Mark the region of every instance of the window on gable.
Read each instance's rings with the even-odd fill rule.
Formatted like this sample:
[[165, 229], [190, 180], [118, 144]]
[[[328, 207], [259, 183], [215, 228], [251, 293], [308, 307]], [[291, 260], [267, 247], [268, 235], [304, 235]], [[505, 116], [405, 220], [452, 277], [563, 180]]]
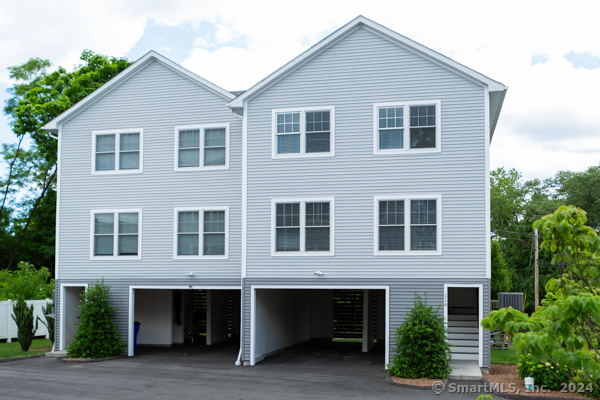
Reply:
[[439, 222], [440, 198], [428, 198], [376, 199], [376, 234], [375, 252], [403, 253], [408, 252], [416, 253], [424, 251], [433, 252], [439, 252]]
[[426, 106], [410, 106], [410, 148], [436, 148], [436, 115], [435, 111], [436, 107], [433, 105]]
[[94, 225], [93, 256], [99, 257], [104, 256], [139, 256], [139, 212], [111, 212], [109, 213], [94, 213]]
[[273, 156], [288, 156], [296, 154], [301, 155], [310, 153], [314, 155], [333, 155], [333, 122], [334, 114], [333, 107], [325, 107], [327, 108], [317, 110], [309, 109], [304, 110], [302, 109], [278, 112], [274, 111], [274, 130]]
[[440, 128], [439, 123], [440, 101], [435, 101], [430, 104], [420, 104], [403, 103], [374, 105], [375, 128], [374, 132], [375, 154], [393, 153], [407, 151], [440, 151]]
[[121, 171], [128, 171], [133, 172], [141, 170], [140, 166], [141, 160], [141, 132], [126, 132], [102, 133], [94, 133], [95, 143], [94, 142], [95, 151], [94, 172]]
[[194, 169], [198, 169], [206, 167], [215, 168], [227, 168], [228, 164], [228, 125], [218, 126], [199, 126], [195, 127], [180, 127], [176, 128], [176, 144], [177, 148], [176, 157], [176, 170]]

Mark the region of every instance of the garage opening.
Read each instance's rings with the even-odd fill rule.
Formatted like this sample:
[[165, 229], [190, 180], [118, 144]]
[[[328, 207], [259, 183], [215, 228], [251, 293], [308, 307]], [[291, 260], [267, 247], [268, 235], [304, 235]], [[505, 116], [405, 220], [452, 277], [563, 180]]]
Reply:
[[365, 358], [372, 361], [374, 357], [383, 365], [385, 361], [386, 313], [386, 289], [254, 289], [254, 330], [251, 361], [258, 362], [269, 356], [284, 352], [291, 356], [298, 349], [303, 349], [297, 354], [305, 357], [309, 353], [329, 358], [333, 354], [339, 354], [341, 358], [366, 353]]
[[455, 346], [451, 347], [453, 360], [479, 360], [480, 321], [479, 298], [479, 288], [475, 287], [447, 287], [447, 294], [448, 298], [447, 305], [448, 342]]
[[139, 327], [135, 351], [135, 355], [158, 354], [157, 348], [162, 348], [163, 354], [165, 348], [170, 348], [176, 351], [180, 350], [189, 353], [200, 353], [209, 351], [211, 347], [217, 347], [222, 350], [227, 348], [231, 354], [227, 361], [231, 363], [231, 358], [236, 359], [239, 348], [240, 316], [240, 290], [187, 290], [165, 289], [136, 289], [132, 292], [135, 297], [133, 319]]
[[62, 286], [62, 291], [61, 306], [62, 310], [61, 315], [62, 320], [61, 323], [61, 335], [60, 346], [61, 350], [65, 350], [73, 341], [79, 321], [80, 313], [78, 308], [82, 299], [81, 295], [85, 292], [86, 288], [85, 286]]

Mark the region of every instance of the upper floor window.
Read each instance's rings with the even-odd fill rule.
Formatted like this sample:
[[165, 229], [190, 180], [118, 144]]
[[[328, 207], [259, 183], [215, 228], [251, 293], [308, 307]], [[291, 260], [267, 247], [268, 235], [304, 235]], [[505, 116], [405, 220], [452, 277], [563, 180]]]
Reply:
[[93, 132], [93, 162], [92, 173], [138, 172], [142, 172], [142, 141], [143, 131], [139, 129], [115, 131], [99, 131]]
[[184, 126], [175, 128], [175, 158], [176, 162], [175, 166], [175, 170], [196, 170], [205, 168], [218, 169], [227, 169], [229, 164], [229, 124]]
[[181, 258], [213, 256], [216, 258], [228, 258], [228, 207], [211, 207], [213, 208], [175, 209], [175, 219], [174, 258]]
[[273, 158], [284, 158], [289, 157], [334, 155], [335, 123], [335, 112], [334, 107], [321, 107], [317, 108], [306, 108], [273, 110], [273, 135], [272, 154]]
[[375, 197], [375, 254], [394, 254], [413, 253], [441, 254], [441, 195], [430, 196], [393, 196]]
[[374, 104], [374, 154], [395, 153], [409, 151], [419, 152], [440, 151], [441, 147], [441, 130], [440, 101], [427, 101], [423, 102], [395, 103]]
[[292, 255], [296, 254], [311, 255], [333, 255], [334, 229], [333, 198], [326, 199], [286, 200], [273, 200], [272, 255]]
[[141, 225], [140, 221], [141, 217], [141, 210], [128, 210], [126, 211], [92, 211], [92, 230], [91, 257], [92, 259], [104, 257], [131, 257], [139, 259], [141, 252]]

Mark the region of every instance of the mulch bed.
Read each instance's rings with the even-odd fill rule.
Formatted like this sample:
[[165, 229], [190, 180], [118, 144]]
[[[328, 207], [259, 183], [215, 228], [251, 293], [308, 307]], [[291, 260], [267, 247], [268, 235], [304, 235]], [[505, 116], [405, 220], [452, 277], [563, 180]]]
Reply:
[[432, 379], [426, 378], [416, 379], [402, 378], [395, 376], [391, 376], [391, 380], [395, 383], [403, 385], [411, 386], [426, 387], [430, 388], [436, 382], [443, 381], [443, 379]]
[[[510, 364], [492, 364], [489, 374], [483, 373], [483, 378], [492, 384], [504, 384], [504, 390], [499, 393], [515, 395], [518, 393], [518, 397], [558, 398], [581, 399], [585, 399], [587, 398], [576, 393], [562, 392], [559, 390], [551, 390], [547, 389], [543, 392], [528, 391], [525, 387], [524, 380], [519, 377], [516, 365]], [[514, 384], [514, 386], [509, 387], [510, 384]]]

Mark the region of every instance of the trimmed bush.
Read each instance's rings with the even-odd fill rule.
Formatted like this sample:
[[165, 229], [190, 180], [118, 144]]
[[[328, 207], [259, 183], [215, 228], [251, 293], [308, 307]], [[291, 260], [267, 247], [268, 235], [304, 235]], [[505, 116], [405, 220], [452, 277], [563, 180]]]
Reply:
[[396, 329], [396, 352], [388, 369], [390, 375], [406, 378], [416, 379], [421, 378], [444, 379], [451, 371], [449, 364], [451, 357], [450, 345], [446, 342], [447, 330], [443, 317], [440, 312], [441, 305], [436, 308], [427, 305], [427, 294], [422, 298], [415, 293], [414, 307], [409, 311], [403, 324]]
[[534, 385], [541, 386], [543, 385], [552, 390], [557, 390], [562, 389], [563, 385], [560, 385], [564, 382], [568, 384], [569, 380], [557, 367], [549, 362], [536, 361], [530, 353], [525, 356], [519, 356], [518, 371], [520, 378], [525, 379], [526, 377], [530, 377], [534, 378]]
[[25, 300], [21, 298], [16, 303], [13, 308], [13, 313], [12, 317], [16, 324], [18, 329], [18, 340], [23, 352], [28, 352], [35, 334], [36, 329], [34, 329], [34, 309], [33, 305], [28, 307]]
[[126, 346], [123, 340], [119, 337], [116, 325], [113, 320], [117, 312], [112, 305], [111, 298], [110, 286], [105, 284], [103, 280], [93, 284], [81, 295], [82, 299], [78, 311], [80, 312], [79, 323], [72, 343], [68, 347], [68, 353], [70, 357], [77, 358], [99, 358], [119, 355], [123, 353]]

